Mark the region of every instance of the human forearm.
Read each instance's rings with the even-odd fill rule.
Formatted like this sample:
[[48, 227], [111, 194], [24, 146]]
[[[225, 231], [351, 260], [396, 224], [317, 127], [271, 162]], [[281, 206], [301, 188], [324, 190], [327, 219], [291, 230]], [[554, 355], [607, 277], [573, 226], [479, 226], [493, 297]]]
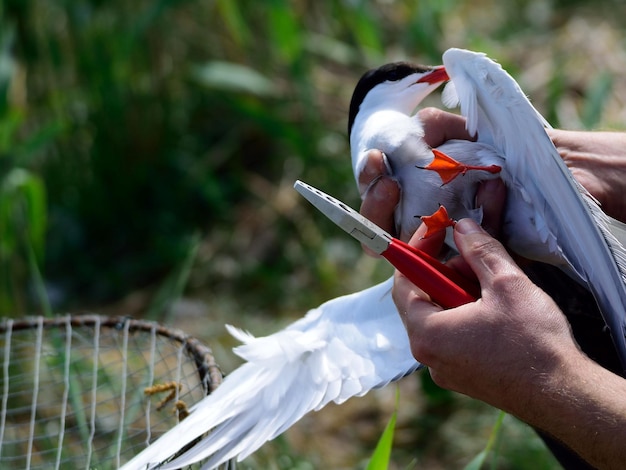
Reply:
[[528, 388], [520, 393], [522, 398], [530, 397], [529, 403], [516, 399], [514, 393], [509, 396], [510, 412], [523, 420], [560, 440], [591, 464], [602, 469], [622, 468], [626, 459], [626, 384], [624, 379], [597, 365], [581, 353], [570, 351], [561, 363], [560, 370], [548, 375], [543, 375], [526, 384]]
[[570, 169], [575, 178], [592, 194], [600, 201], [605, 212], [618, 220], [626, 221], [626, 201], [624, 197], [626, 190], [626, 180], [624, 176], [626, 172], [626, 133], [620, 132], [588, 132], [559, 130], [555, 129], [548, 132], [564, 161]]

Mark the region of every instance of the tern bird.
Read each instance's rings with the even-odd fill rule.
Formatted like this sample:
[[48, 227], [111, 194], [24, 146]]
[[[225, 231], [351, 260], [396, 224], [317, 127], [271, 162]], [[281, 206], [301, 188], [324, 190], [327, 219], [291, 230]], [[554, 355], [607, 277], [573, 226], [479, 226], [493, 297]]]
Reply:
[[[381, 149], [404, 192], [396, 216], [397, 225], [406, 234], [413, 232], [420, 221], [414, 216], [427, 215], [443, 205], [452, 217], [481, 217], [480, 209], [474, 206], [475, 185], [484, 178], [502, 177], [508, 188], [505, 228], [508, 245], [525, 256], [555, 265], [593, 293], [621, 360], [626, 364], [626, 343], [624, 339], [624, 315], [626, 311], [625, 264], [624, 246], [610, 232], [612, 222], [570, 175], [545, 131], [546, 122], [534, 109], [511, 76], [485, 55], [452, 48], [443, 55], [444, 67], [422, 67], [401, 63], [390, 64], [365, 74], [356, 86], [350, 109], [349, 126], [353, 168], [358, 177], [368, 149]], [[369, 289], [328, 301], [285, 329], [261, 339], [229, 326], [229, 332], [244, 343], [233, 351], [248, 362], [230, 374], [216, 391], [193, 407], [189, 416], [124, 466], [124, 470], [154, 468], [173, 469], [208, 458], [203, 468], [212, 468], [233, 458], [243, 459], [312, 410], [319, 410], [331, 401], [339, 403], [412, 373], [421, 366], [411, 355], [408, 338], [391, 299], [392, 279]], [[477, 142], [453, 141], [433, 150], [424, 143], [422, 125], [413, 113], [421, 100], [447, 79], [452, 80], [442, 95], [447, 106], [459, 103], [470, 133], [477, 135]]]
[[423, 140], [423, 128], [413, 110], [438, 83], [443, 68], [426, 68], [403, 63], [388, 64], [365, 74], [357, 86], [352, 100], [349, 127], [353, 169], [357, 178], [363, 167], [369, 150], [377, 149], [383, 152], [391, 174], [397, 178], [402, 189], [402, 198], [395, 215], [397, 230], [405, 236], [414, 232], [421, 220], [419, 216], [427, 216], [443, 205], [452, 218], [472, 217], [480, 223], [481, 211], [473, 205], [477, 183], [488, 178], [501, 177], [507, 186], [507, 204], [503, 229], [507, 246], [524, 257], [556, 266], [584, 286], [593, 294], [606, 324], [610, 330], [622, 364], [622, 369], [626, 369], [626, 341], [624, 337], [626, 309], [626, 250], [614, 233], [622, 234], [623, 225], [604, 214], [595, 200], [571, 175], [546, 132], [547, 123], [531, 104], [513, 78], [497, 64], [482, 54], [460, 49], [450, 49], [443, 54], [445, 71], [451, 80], [444, 90], [443, 101], [449, 108], [460, 104], [469, 133], [476, 136], [477, 142], [451, 140], [436, 149], [430, 149]]

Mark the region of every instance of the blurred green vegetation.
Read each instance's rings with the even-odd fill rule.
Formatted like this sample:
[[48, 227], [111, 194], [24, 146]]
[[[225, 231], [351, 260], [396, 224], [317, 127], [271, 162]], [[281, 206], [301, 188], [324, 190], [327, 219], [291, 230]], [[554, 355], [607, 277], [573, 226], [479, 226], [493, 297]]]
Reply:
[[[4, 81], [1, 115], [7, 129], [2, 161], [7, 171], [18, 167], [28, 171], [29, 178], [45, 180], [48, 222], [46, 236], [45, 273], [55, 305], [70, 308], [115, 299], [135, 289], [160, 281], [189, 250], [193, 233], [217, 236], [216, 253], [228, 254], [231, 232], [242, 220], [241, 211], [256, 210], [281, 178], [307, 175], [328, 187], [348, 188], [350, 176], [344, 132], [345, 108], [356, 70], [383, 60], [383, 37], [375, 10], [365, 3], [317, 2], [147, 1], [18, 1], [6, 1], [2, 10]], [[293, 237], [293, 223], [277, 218], [268, 239], [250, 243], [270, 245], [257, 248], [246, 246], [235, 261], [243, 260], [237, 276], [237, 289], [254, 290], [255, 302], [273, 299], [282, 292], [279, 279], [299, 265], [317, 265], [310, 256], [295, 260], [280, 256], [283, 239]], [[23, 280], [5, 289], [5, 309], [28, 305]], [[435, 26], [441, 9], [406, 7], [407, 18]], [[441, 52], [427, 39], [433, 61]], [[388, 35], [400, 35], [396, 24], [387, 28]], [[5, 250], [19, 259], [16, 246]], [[406, 22], [406, 31], [418, 30]], [[8, 276], [22, 268], [13, 267]]]
[[[0, 177], [3, 185], [0, 305], [4, 313], [21, 314], [37, 308], [29, 289], [27, 245], [31, 245], [42, 268], [52, 302], [57, 309], [95, 306], [119, 299], [138, 289], [157, 287], [189, 253], [200, 248], [192, 282], [196, 286], [216, 286], [259, 308], [300, 309], [317, 299], [338, 293], [337, 282], [359, 255], [358, 248], [333, 250], [343, 253], [338, 267], [331, 256], [319, 256], [323, 239], [335, 238], [332, 227], [309, 217], [288, 189], [294, 179], [303, 177], [357, 205], [349, 164], [345, 125], [347, 104], [355, 81], [364, 69], [398, 57], [438, 64], [443, 49], [455, 45], [485, 50], [523, 78], [526, 64], [536, 68], [546, 115], [559, 126], [571, 94], [578, 94], [579, 124], [589, 127], [601, 124], [606, 101], [614, 91], [613, 71], [590, 69], [583, 82], [568, 74], [566, 50], [557, 50], [537, 65], [537, 50], [520, 50], [523, 41], [531, 48], [550, 39], [555, 50], [559, 31], [565, 31], [575, 13], [588, 15], [583, 4], [510, 1], [503, 6], [484, 0], [471, 6], [457, 0], [410, 2], [314, 1], [197, 1], [185, 0], [95, 1], [4, 0], [0, 13]], [[281, 299], [287, 286], [302, 292], [301, 299]], [[310, 295], [301, 288], [315, 280], [320, 282], [316, 293]]]
[[[291, 189], [294, 179], [303, 179], [359, 206], [350, 167], [346, 127], [348, 102], [356, 80], [368, 68], [399, 58], [437, 64], [444, 50], [452, 46], [483, 50], [514, 74], [541, 112], [556, 126], [575, 128], [623, 128], [626, 93], [623, 24], [625, 5], [618, 0], [584, 1], [474, 0], [368, 1], [360, 0], [210, 0], [2, 0], [0, 10], [0, 316], [40, 313], [46, 304], [37, 292], [37, 265], [41, 272], [54, 310], [114, 309], [116, 314], [152, 315], [182, 324], [173, 305], [183, 297], [209, 305], [217, 323], [229, 321], [246, 327], [255, 320], [269, 331], [275, 326], [267, 318], [295, 316], [331, 297], [371, 285], [391, 272], [383, 263], [363, 257], [359, 247], [303, 203]], [[459, 407], [452, 395], [427, 389], [424, 394], [437, 423], [418, 422], [427, 429], [438, 429]], [[216, 332], [193, 325], [193, 332], [211, 342]], [[501, 468], [529, 468], [518, 455]]]

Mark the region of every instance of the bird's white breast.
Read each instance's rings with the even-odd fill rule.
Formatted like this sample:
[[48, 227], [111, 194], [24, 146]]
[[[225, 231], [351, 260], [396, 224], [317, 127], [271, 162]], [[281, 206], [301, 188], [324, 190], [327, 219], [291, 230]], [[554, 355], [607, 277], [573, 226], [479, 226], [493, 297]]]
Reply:
[[421, 160], [427, 161], [432, 159], [432, 153], [423, 140], [423, 129], [419, 119], [394, 110], [380, 110], [366, 116], [358, 116], [355, 122], [351, 136], [351, 148], [353, 169], [357, 177], [365, 164], [367, 152], [372, 149], [377, 149], [386, 154], [391, 164], [397, 166], [408, 164], [416, 165]]

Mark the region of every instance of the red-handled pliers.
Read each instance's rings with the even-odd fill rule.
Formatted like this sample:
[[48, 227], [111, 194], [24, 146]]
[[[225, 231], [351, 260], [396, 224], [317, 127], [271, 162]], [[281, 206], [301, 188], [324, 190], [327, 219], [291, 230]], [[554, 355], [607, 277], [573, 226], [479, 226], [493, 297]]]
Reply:
[[341, 228], [375, 252], [380, 254], [417, 286], [429, 295], [433, 301], [445, 308], [453, 308], [476, 300], [480, 294], [479, 286], [462, 277], [455, 271], [424, 252], [397, 239], [351, 208], [333, 197], [301, 181], [296, 181], [294, 188], [318, 209]]

